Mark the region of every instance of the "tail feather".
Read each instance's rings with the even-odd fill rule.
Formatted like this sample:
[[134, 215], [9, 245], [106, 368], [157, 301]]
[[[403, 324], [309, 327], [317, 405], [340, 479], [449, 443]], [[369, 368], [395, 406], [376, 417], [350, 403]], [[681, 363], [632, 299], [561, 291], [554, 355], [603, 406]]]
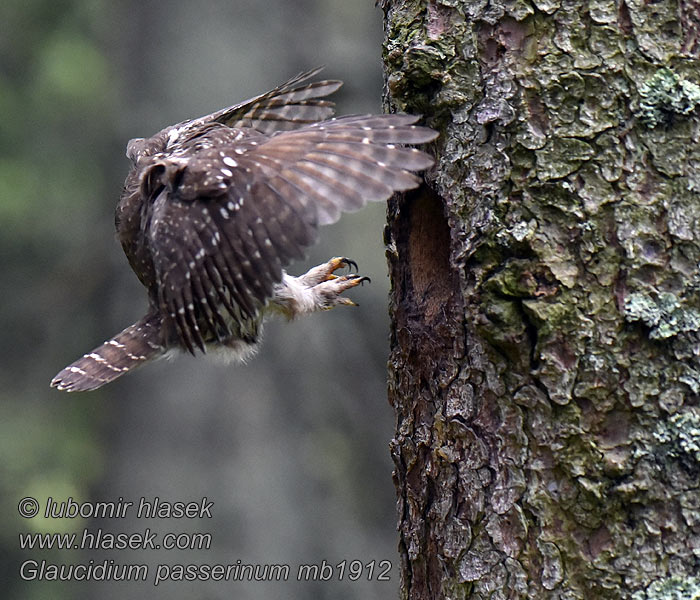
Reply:
[[163, 354], [166, 349], [162, 341], [162, 317], [156, 314], [149, 314], [59, 372], [51, 382], [51, 386], [63, 391], [88, 391], [97, 389], [150, 360]]

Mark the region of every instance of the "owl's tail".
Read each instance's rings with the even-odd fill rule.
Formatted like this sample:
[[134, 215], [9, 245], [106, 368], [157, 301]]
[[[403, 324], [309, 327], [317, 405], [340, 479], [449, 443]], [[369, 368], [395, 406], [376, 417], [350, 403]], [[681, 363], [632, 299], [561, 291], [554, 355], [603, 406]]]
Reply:
[[163, 354], [166, 349], [162, 341], [162, 317], [157, 314], [149, 314], [68, 366], [58, 373], [51, 382], [51, 386], [64, 391], [84, 391], [95, 390], [148, 361]]

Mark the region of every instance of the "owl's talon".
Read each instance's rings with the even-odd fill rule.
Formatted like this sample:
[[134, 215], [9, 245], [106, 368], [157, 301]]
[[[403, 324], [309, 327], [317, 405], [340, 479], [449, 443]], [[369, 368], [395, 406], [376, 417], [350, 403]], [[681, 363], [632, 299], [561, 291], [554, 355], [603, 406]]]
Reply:
[[290, 319], [300, 315], [322, 310], [329, 310], [338, 305], [351, 306], [359, 306], [356, 302], [341, 295], [345, 291], [371, 281], [369, 277], [353, 272], [335, 276], [334, 272], [344, 267], [358, 269], [357, 263], [345, 257], [334, 257], [328, 261], [311, 269], [301, 276], [293, 277], [285, 273], [282, 280], [275, 288], [273, 306]]
[[367, 276], [362, 276], [358, 274], [349, 274], [342, 277], [349, 281], [353, 281], [352, 286], [355, 286], [363, 284], [365, 282], [371, 283], [371, 279]]
[[356, 273], [358, 271], [358, 267], [357, 263], [353, 260], [346, 257], [333, 257], [326, 264], [328, 271], [328, 275], [337, 270], [347, 267], [350, 272], [354, 269]]
[[359, 270], [357, 263], [353, 260], [346, 257], [344, 257], [340, 259], [345, 264], [342, 266], [347, 266], [351, 272], [353, 268], [357, 274]]
[[[351, 271], [353, 269], [358, 270], [358, 266], [356, 262], [346, 257], [333, 257], [327, 262], [312, 268], [303, 275], [298, 278], [305, 286], [312, 287], [320, 283], [327, 281], [332, 281], [340, 277], [333, 273], [342, 268], [348, 267]], [[353, 275], [351, 272], [348, 276]]]

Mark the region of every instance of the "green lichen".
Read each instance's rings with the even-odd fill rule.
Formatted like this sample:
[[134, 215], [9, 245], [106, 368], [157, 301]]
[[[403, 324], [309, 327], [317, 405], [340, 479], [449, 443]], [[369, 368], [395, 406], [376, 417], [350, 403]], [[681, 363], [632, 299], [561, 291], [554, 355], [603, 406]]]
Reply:
[[628, 295], [625, 300], [624, 309], [625, 319], [629, 321], [641, 321], [651, 329], [649, 336], [652, 339], [666, 339], [682, 333], [700, 330], [700, 313], [697, 309], [685, 307], [683, 303], [676, 295], [667, 292], [659, 294], [656, 299], [642, 293], [635, 292]]
[[632, 600], [700, 600], [700, 579], [696, 577], [681, 577], [676, 576], [661, 580], [655, 581], [646, 590], [633, 593]]
[[562, 178], [576, 171], [582, 163], [590, 159], [595, 155], [595, 151], [590, 144], [578, 139], [570, 138], [554, 138], [543, 148], [535, 152], [538, 178], [542, 181]]
[[532, 298], [537, 296], [540, 285], [550, 285], [554, 282], [551, 274], [535, 261], [527, 259], [509, 259], [500, 270], [491, 277], [484, 285], [485, 291], [494, 292], [499, 296], [511, 298]]
[[650, 78], [639, 87], [640, 102], [636, 114], [648, 127], [652, 128], [664, 123], [669, 124], [679, 116], [685, 116], [695, 111], [700, 103], [700, 86], [682, 78], [668, 68], [661, 68]]
[[695, 461], [700, 462], [700, 414], [693, 411], [689, 411], [672, 415], [667, 421], [659, 423], [653, 437], [660, 443], [669, 445], [669, 455], [679, 457], [685, 455], [692, 457]]
[[[461, 107], [470, 104], [478, 92], [479, 73], [475, 66], [467, 64], [461, 59], [473, 51], [467, 23], [458, 6], [453, 7], [451, 2], [444, 1], [433, 7], [450, 27], [438, 28], [427, 36], [427, 25], [422, 21], [430, 16], [422, 11], [396, 11], [389, 23], [383, 48], [383, 57], [389, 74], [387, 82], [393, 105], [397, 110], [412, 113], [430, 113], [434, 120], [447, 115]], [[456, 45], [453, 40], [464, 40]]]

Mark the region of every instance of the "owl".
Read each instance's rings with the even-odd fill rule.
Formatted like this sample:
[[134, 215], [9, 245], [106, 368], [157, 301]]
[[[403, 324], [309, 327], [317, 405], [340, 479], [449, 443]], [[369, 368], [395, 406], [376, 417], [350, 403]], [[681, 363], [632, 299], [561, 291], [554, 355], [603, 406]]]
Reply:
[[147, 315], [59, 372], [50, 384], [62, 391], [92, 391], [145, 363], [174, 350], [223, 353], [236, 360], [244, 360], [255, 351], [260, 341], [263, 321], [274, 313], [290, 318], [354, 302], [341, 294], [368, 279], [346, 269], [358, 266], [349, 258], [335, 257], [295, 278], [284, 270], [292, 260], [303, 258], [305, 249], [316, 240], [318, 226], [336, 222], [342, 213], [360, 209], [369, 201], [386, 201], [394, 192], [417, 188], [421, 179], [414, 173], [431, 167], [434, 161], [426, 152], [405, 146], [423, 144], [437, 138], [437, 132], [415, 124], [419, 117], [402, 114], [358, 115], [333, 118], [333, 103], [325, 99], [343, 84], [336, 80], [311, 81], [320, 69], [301, 74], [268, 92], [212, 114], [167, 127], [150, 137], [130, 140], [126, 153], [131, 165], [116, 211], [116, 232], [130, 265], [149, 295]]

